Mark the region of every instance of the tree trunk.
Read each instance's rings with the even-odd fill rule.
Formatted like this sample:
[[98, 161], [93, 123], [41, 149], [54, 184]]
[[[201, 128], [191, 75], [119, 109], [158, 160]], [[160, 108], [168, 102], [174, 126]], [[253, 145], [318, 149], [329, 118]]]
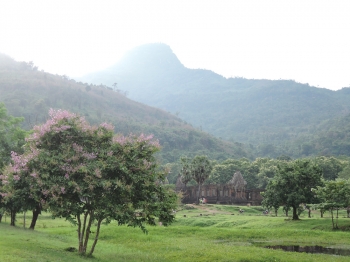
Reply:
[[292, 220], [299, 220], [299, 218], [297, 212], [297, 207], [295, 206], [293, 206], [293, 216]]
[[13, 210], [11, 210], [10, 217], [11, 215], [11, 220], [10, 224], [11, 226], [15, 226], [16, 214], [17, 213]]
[[81, 244], [80, 246], [81, 242], [81, 222], [80, 215], [78, 215], [76, 216], [78, 223], [78, 231], [77, 229], [78, 235], [78, 248], [79, 248], [78, 252], [81, 252], [81, 248], [80, 250]]
[[334, 220], [333, 213], [333, 208], [331, 208], [331, 212], [332, 224], [334, 230], [335, 228]]
[[308, 211], [308, 217], [311, 218], [311, 208], [309, 208]]
[[2, 220], [2, 214], [0, 212], [0, 224]]
[[199, 204], [200, 195], [201, 185], [202, 184], [198, 184], [198, 189], [197, 200], [197, 204]]
[[91, 230], [91, 225], [94, 219], [94, 213], [92, 210], [89, 215], [89, 220], [88, 225], [86, 229], [85, 235], [84, 248], [84, 252], [82, 253], [86, 254], [87, 247], [89, 239], [89, 237]]
[[39, 214], [41, 214], [41, 210], [40, 206], [37, 206], [33, 211], [33, 215], [30, 227], [28, 228], [34, 230], [36, 223], [36, 222], [38, 218]]
[[100, 231], [100, 227], [101, 225], [102, 219], [99, 219], [98, 221], [96, 234], [95, 237], [93, 244], [91, 248], [91, 250], [89, 254], [90, 257], [93, 253], [98, 240], [99, 235]]
[[86, 224], [88, 213], [89, 212], [85, 212], [84, 215], [83, 227], [80, 233], [79, 244], [79, 253], [85, 254], [86, 250], [84, 250], [84, 246], [83, 244], [84, 240], [84, 236], [85, 232]]
[[339, 208], [337, 208], [336, 215], [336, 229], [338, 229], [338, 212]]

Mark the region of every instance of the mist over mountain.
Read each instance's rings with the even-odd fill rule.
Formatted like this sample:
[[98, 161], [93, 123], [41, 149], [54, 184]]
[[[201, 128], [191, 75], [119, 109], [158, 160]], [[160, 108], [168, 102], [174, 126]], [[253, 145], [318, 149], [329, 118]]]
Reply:
[[163, 110], [145, 105], [127, 98], [124, 94], [104, 85], [96, 85], [84, 84], [64, 76], [50, 74], [42, 71], [38, 71], [33, 62], [17, 62], [8, 56], [0, 54], [0, 103], [3, 102], [11, 115], [24, 117], [23, 128], [30, 129], [35, 125], [44, 123], [48, 117], [49, 108], [64, 109], [83, 115], [91, 124], [98, 124], [104, 122], [112, 123], [115, 127], [115, 132], [127, 135], [131, 133], [137, 135], [141, 133], [154, 135], [155, 139], [159, 140], [162, 147], [159, 157], [162, 163], [174, 162], [184, 155], [191, 156], [203, 154], [207, 155], [213, 159], [225, 159], [229, 157], [248, 157], [252, 158], [242, 146], [218, 139], [211, 135], [194, 128], [183, 120]]
[[[330, 150], [330, 145], [326, 146], [321, 143], [322, 139], [332, 128], [327, 123], [333, 119], [340, 119], [347, 116], [350, 112], [350, 96], [349, 87], [338, 91], [318, 88], [290, 80], [276, 80], [233, 78], [227, 79], [209, 70], [185, 68], [166, 44], [147, 44], [131, 50], [116, 64], [106, 70], [87, 75], [80, 79], [85, 82], [113, 86], [127, 93], [129, 98], [170, 112], [199, 128], [221, 138], [247, 144], [259, 155], [275, 157], [284, 154], [296, 157], [337, 151], [337, 154], [350, 154], [350, 150]], [[346, 138], [338, 143], [347, 144]]]

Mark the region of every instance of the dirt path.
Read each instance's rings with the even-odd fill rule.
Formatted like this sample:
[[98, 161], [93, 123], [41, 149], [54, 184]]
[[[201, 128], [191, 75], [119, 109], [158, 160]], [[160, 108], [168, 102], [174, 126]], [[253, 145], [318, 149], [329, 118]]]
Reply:
[[231, 214], [230, 212], [219, 210], [214, 207], [215, 206], [203, 204], [198, 205], [192, 204], [186, 204], [186, 206], [192, 207], [192, 208], [203, 211], [203, 213], [205, 212], [213, 214]]

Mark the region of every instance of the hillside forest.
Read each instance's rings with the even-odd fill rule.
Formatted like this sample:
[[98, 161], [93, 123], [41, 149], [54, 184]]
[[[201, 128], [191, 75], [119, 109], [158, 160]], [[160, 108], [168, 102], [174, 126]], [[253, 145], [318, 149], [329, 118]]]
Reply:
[[4, 103], [10, 115], [17, 117], [23, 117], [22, 128], [29, 131], [36, 125], [43, 123], [47, 120], [49, 109], [64, 109], [82, 115], [92, 124], [103, 122], [109, 122], [115, 126], [115, 132], [126, 135], [133, 134], [138, 135], [142, 133], [147, 134], [152, 134], [161, 142], [162, 150], [159, 154], [159, 158], [162, 163], [175, 162], [183, 155], [193, 156], [197, 154], [205, 154], [214, 159], [224, 160], [228, 157], [253, 157], [242, 145], [223, 140], [195, 128], [189, 123], [163, 110], [136, 102], [128, 98], [121, 92], [105, 85], [95, 85], [79, 82], [66, 76], [54, 75], [41, 71], [31, 62], [17, 62], [5, 55], [0, 55], [0, 102]]
[[[249, 188], [266, 188], [269, 179], [273, 178], [280, 163], [294, 159], [308, 157], [323, 169], [324, 179], [346, 178], [350, 177], [349, 154], [350, 116], [346, 102], [350, 92], [345, 88], [337, 92], [312, 87], [291, 81], [250, 80], [238, 78], [225, 79], [212, 72], [204, 70], [191, 70], [183, 67], [168, 47], [164, 45], [149, 45], [132, 51], [118, 64], [121, 73], [113, 79], [121, 82], [108, 85], [108, 79], [99, 84], [95, 84], [79, 82], [66, 76], [54, 75], [37, 69], [33, 62], [18, 62], [5, 55], [0, 55], [0, 94], [3, 112], [8, 112], [8, 117], [16, 118], [16, 125], [29, 132], [35, 125], [43, 123], [48, 119], [48, 112], [50, 108], [58, 109], [63, 108], [84, 116], [92, 124], [108, 122], [114, 125], [114, 132], [126, 135], [152, 134], [160, 142], [162, 149], [157, 155], [158, 161], [169, 170], [167, 181], [174, 185], [181, 171], [180, 157], [185, 156], [207, 155], [213, 164], [213, 169], [210, 176], [204, 183], [225, 183], [231, 179], [234, 172], [239, 169], [246, 180]], [[161, 109], [130, 100], [134, 96], [132, 89], [128, 88], [127, 79], [142, 79], [140, 94], [153, 93], [152, 88], [146, 88], [148, 84], [161, 82], [153, 73], [161, 67], [164, 75], [158, 74], [169, 81], [171, 75], [184, 70], [188, 76], [185, 88], [182, 84], [186, 79], [179, 80], [177, 89], [172, 89], [169, 83], [155, 95], [149, 97], [165, 102], [165, 94], [176, 97], [176, 93], [187, 92], [186, 99], [193, 98], [186, 104], [193, 108], [186, 113], [183, 111], [173, 114], [166, 112], [169, 108]], [[212, 118], [221, 121], [213, 133], [209, 133], [211, 127], [204, 125], [195, 129], [199, 122], [181, 119], [187, 114], [205, 114], [205, 117], [198, 115], [194, 118], [212, 123]], [[226, 88], [226, 109], [222, 99], [215, 98], [215, 93], [219, 94], [215, 81]], [[141, 71], [147, 61], [148, 71], [139, 77], [131, 77]], [[200, 93], [202, 103], [195, 102], [199, 99], [189, 93], [199, 94], [199, 86], [206, 91]], [[17, 133], [18, 141], [23, 141], [24, 133]], [[5, 159], [9, 160], [9, 150], [2, 152]], [[130, 69], [129, 78], [121, 78], [125, 72]], [[305, 101], [311, 96], [315, 102], [310, 103]], [[112, 78], [114, 68], [107, 70]], [[248, 124], [238, 124], [234, 121], [246, 121]], [[214, 102], [218, 100], [224, 107], [219, 107]], [[231, 133], [232, 137], [224, 136], [224, 132]], [[212, 103], [217, 110], [206, 106]], [[135, 64], [133, 59], [138, 59], [139, 63]], [[225, 110], [221, 117], [219, 110]], [[233, 92], [237, 95], [227, 95]], [[284, 108], [289, 104], [291, 108]]]
[[131, 49], [118, 63], [102, 71], [89, 74], [81, 78], [82, 81], [98, 84], [115, 85], [132, 99], [170, 112], [190, 123], [195, 127], [222, 139], [242, 144], [255, 156], [275, 158], [282, 155], [287, 155], [294, 158], [322, 155], [350, 155], [349, 135], [350, 127], [349, 121], [350, 115], [350, 88], [345, 86], [342, 90], [335, 91], [311, 86], [307, 83], [300, 83], [290, 80], [247, 79], [240, 77], [225, 78], [211, 71], [202, 69], [191, 69], [184, 67], [168, 45], [162, 44], [148, 44]]

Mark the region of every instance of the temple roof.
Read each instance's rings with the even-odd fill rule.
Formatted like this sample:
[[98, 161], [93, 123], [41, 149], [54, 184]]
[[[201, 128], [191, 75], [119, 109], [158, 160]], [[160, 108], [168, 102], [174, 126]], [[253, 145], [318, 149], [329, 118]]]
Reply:
[[227, 183], [230, 184], [232, 184], [234, 186], [235, 190], [240, 190], [244, 189], [247, 184], [247, 183], [244, 179], [241, 173], [239, 172], [241, 171], [236, 171], [233, 176], [231, 180]]

